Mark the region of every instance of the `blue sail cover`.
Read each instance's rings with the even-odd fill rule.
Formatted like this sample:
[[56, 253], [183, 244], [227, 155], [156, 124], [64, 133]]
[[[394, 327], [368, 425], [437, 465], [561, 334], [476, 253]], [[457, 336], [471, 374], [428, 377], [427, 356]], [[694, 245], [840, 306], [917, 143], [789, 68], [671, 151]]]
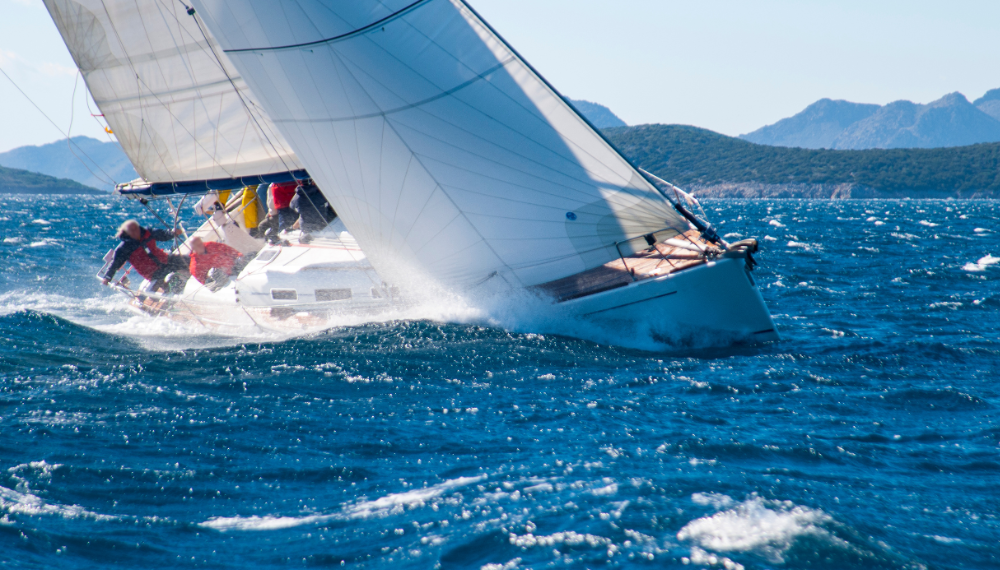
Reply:
[[200, 194], [215, 190], [229, 190], [241, 188], [245, 186], [273, 183], [282, 183], [311, 178], [305, 169], [268, 174], [194, 181], [148, 183], [143, 181], [120, 184], [116, 187], [116, 192], [127, 197], [148, 197], [183, 194]]

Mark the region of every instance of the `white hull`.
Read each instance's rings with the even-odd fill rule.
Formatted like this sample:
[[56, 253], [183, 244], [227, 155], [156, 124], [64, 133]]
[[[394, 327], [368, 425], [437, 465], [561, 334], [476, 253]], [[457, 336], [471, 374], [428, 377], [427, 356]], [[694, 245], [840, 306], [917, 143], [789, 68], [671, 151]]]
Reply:
[[300, 242], [296, 231], [285, 244], [264, 246], [240, 274], [228, 284], [214, 291], [191, 278], [181, 293], [170, 295], [148, 293], [150, 284], [145, 281], [131, 306], [144, 313], [202, 326], [217, 333], [241, 335], [253, 330], [291, 334], [322, 330], [336, 323], [361, 322], [397, 307], [394, 290], [383, 283], [342, 223], [337, 221], [306, 243]]
[[626, 286], [563, 302], [559, 305], [570, 315], [582, 317], [597, 323], [614, 326], [628, 325], [645, 329], [667, 341], [676, 343], [719, 344], [737, 341], [764, 342], [779, 340], [779, 335], [757, 287], [742, 258], [723, 258], [678, 272], [634, 282]]
[[[216, 332], [240, 335], [250, 330], [288, 334], [307, 333], [341, 325], [367, 322], [402, 306], [394, 289], [385, 285], [339, 219], [305, 243], [300, 242], [296, 231], [284, 245], [265, 245], [240, 274], [227, 285], [214, 291], [190, 278], [183, 292], [175, 295], [148, 294], [148, 281], [133, 302], [133, 307], [144, 312], [206, 327]], [[622, 260], [607, 290], [588, 294], [589, 285], [570, 293], [579, 297], [555, 303], [558, 311], [570, 319], [583, 319], [620, 334], [644, 335], [674, 345], [717, 345], [735, 342], [763, 342], [779, 340], [776, 328], [750, 272], [745, 255], [704, 260], [679, 259], [681, 265], [668, 267], [651, 249], [644, 254]]]

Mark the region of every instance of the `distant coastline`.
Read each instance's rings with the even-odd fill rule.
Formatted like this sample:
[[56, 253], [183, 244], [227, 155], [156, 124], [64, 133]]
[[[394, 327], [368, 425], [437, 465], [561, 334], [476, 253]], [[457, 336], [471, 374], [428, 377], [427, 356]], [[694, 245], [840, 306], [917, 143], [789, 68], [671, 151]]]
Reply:
[[[637, 165], [699, 196], [719, 198], [886, 199], [952, 198], [957, 199], [1000, 199], [1000, 143], [984, 143], [961, 147], [902, 149], [837, 150], [796, 148], [762, 145], [691, 126], [654, 124], [601, 129], [605, 136]], [[105, 195], [109, 193], [76, 181], [25, 170], [0, 166], [0, 194], [78, 194]], [[53, 145], [32, 149], [62, 151], [66, 145]], [[118, 156], [108, 150], [107, 155], [117, 161]]]
[[57, 178], [40, 173], [12, 168], [0, 167], [0, 194], [58, 195], [64, 194], [87, 195], [107, 195], [107, 192], [102, 191], [69, 179]]
[[630, 127], [603, 129], [603, 133], [629, 158], [641, 167], [681, 187], [705, 196], [748, 198], [811, 198], [834, 199], [865, 198], [927, 198], [1000, 199], [1000, 143], [984, 143], [961, 147], [914, 149], [835, 150], [794, 148], [760, 145], [696, 127], [677, 125], [641, 125]]
[[918, 195], [912, 192], [900, 191], [892, 192], [879, 190], [855, 184], [766, 184], [754, 182], [744, 183], [723, 183], [708, 185], [694, 185], [683, 188], [699, 198], [728, 199], [811, 199], [834, 200], [864, 199], [958, 199], [979, 200], [1000, 198], [997, 194], [976, 192], [966, 195], [957, 195], [952, 192], [922, 192]]

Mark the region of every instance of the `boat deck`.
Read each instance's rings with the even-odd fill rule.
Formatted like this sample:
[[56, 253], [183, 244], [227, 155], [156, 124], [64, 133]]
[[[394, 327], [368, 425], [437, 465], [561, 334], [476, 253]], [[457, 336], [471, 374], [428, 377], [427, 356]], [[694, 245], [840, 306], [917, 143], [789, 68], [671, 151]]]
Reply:
[[[537, 289], [551, 295], [559, 302], [570, 300], [625, 286], [633, 282], [661, 276], [691, 268], [705, 263], [704, 257], [698, 252], [664, 243], [657, 243], [645, 250], [568, 277], [536, 286]], [[695, 244], [702, 247], [711, 247], [700, 236], [698, 230], [691, 230], [676, 239]]]

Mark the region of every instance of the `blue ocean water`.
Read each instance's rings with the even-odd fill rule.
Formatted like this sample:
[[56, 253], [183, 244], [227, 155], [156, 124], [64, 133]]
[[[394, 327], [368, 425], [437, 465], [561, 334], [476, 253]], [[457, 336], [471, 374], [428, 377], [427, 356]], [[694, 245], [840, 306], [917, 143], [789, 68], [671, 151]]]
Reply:
[[1000, 317], [998, 201], [715, 201], [706, 207], [725, 235], [762, 237], [758, 282], [784, 338], [762, 346], [673, 347], [638, 338], [573, 339], [574, 325], [441, 309], [442, 319], [416, 318], [337, 327], [303, 339], [225, 338], [132, 314], [92, 278], [120, 220], [140, 213], [134, 204], [99, 198], [0, 198], [0, 477], [0, 565], [19, 568], [308, 567], [487, 569], [552, 568], [977, 568], [1000, 568]]

